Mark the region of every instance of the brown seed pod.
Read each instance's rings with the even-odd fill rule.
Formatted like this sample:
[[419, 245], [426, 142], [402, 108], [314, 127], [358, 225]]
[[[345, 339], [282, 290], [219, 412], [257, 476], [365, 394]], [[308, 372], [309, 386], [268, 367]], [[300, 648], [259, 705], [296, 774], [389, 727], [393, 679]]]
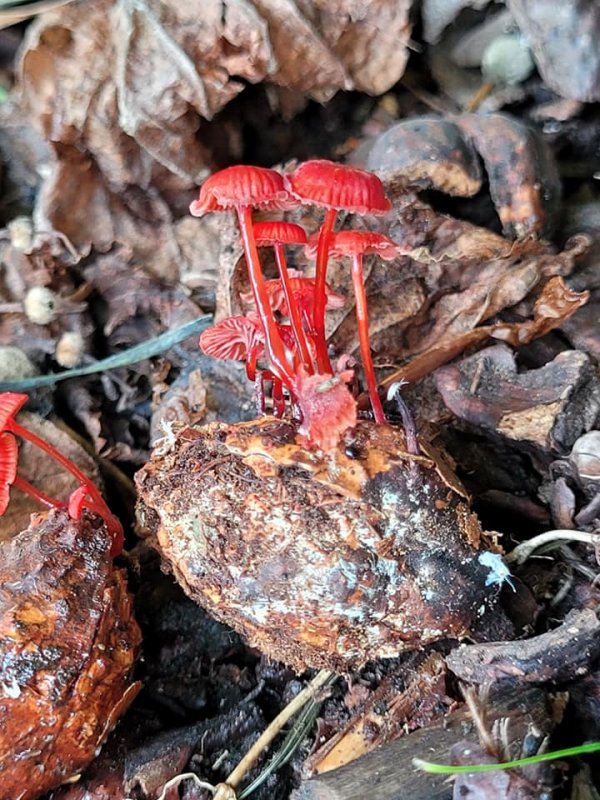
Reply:
[[162, 556], [186, 592], [215, 616], [241, 633], [254, 647], [300, 671], [314, 666], [347, 672], [374, 658], [388, 657], [442, 638], [465, 636], [475, 619], [492, 604], [496, 591], [485, 585], [490, 573], [477, 559], [481, 528], [463, 496], [429, 457], [406, 454], [403, 433], [389, 426], [360, 422], [350, 439], [328, 454], [307, 450], [294, 422], [268, 418], [232, 425], [214, 423], [201, 428], [184, 427], [177, 436], [162, 440], [152, 458], [136, 476], [140, 495], [139, 518], [143, 527], [155, 537]]
[[0, 568], [0, 800], [32, 800], [80, 773], [92, 760], [111, 729], [137, 693], [140, 684], [132, 684], [130, 678], [140, 640], [140, 632], [134, 619], [123, 570], [114, 568], [109, 555], [113, 539], [104, 526], [95, 526], [87, 517], [73, 522], [65, 511], [55, 509], [47, 513], [32, 515], [30, 527], [1, 545]]

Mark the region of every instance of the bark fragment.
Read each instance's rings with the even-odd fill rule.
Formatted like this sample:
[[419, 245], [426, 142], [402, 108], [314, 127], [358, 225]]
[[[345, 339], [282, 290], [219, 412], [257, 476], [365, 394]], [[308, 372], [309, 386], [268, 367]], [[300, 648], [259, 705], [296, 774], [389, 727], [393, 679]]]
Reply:
[[107, 736], [139, 690], [139, 684], [130, 682], [141, 636], [133, 615], [123, 570], [113, 568], [109, 555], [112, 539], [104, 527], [95, 527], [88, 518], [74, 523], [64, 511], [55, 510], [33, 516], [31, 526], [16, 537], [1, 544], [0, 588], [0, 800], [31, 800], [81, 772], [90, 763]]

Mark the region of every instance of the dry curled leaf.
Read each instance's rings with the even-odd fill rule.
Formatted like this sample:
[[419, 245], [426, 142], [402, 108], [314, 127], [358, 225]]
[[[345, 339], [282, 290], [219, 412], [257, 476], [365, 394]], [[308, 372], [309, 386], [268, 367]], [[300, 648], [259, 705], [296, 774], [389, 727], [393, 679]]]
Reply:
[[210, 120], [248, 85], [263, 81], [324, 102], [342, 88], [380, 94], [399, 80], [406, 64], [411, 26], [409, 19], [411, 0], [377, 0], [368, 4], [342, 0], [324, 4], [308, 0], [192, 0], [186, 3], [161, 0], [99, 0], [93, 3], [74, 4], [38, 18], [28, 30], [20, 62], [20, 88], [24, 108], [55, 149], [56, 163], [40, 197], [41, 214], [83, 250], [107, 250], [115, 241], [129, 244], [137, 254], [175, 270], [179, 250], [171, 222], [186, 211], [190, 191], [214, 166], [212, 156], [202, 139]]
[[507, 342], [516, 347], [526, 344], [558, 327], [588, 301], [589, 292], [575, 292], [568, 288], [561, 277], [554, 277], [549, 280], [534, 305], [533, 318], [522, 322], [507, 323], [501, 322], [475, 328], [444, 337], [413, 358], [407, 365], [395, 371], [382, 382], [382, 386], [388, 386], [399, 380], [416, 381], [458, 356], [467, 349], [486, 341], [491, 337]]
[[54, 510], [33, 516], [31, 525], [12, 540], [0, 543], [0, 654], [0, 800], [32, 800], [78, 774], [92, 759], [140, 687], [130, 681], [141, 637], [135, 621], [123, 571], [113, 567], [109, 554], [112, 539], [104, 526], [99, 527], [86, 518], [75, 523], [65, 511]]
[[539, 235], [548, 228], [556, 211], [560, 195], [560, 182], [557, 169], [546, 143], [536, 131], [509, 115], [495, 113], [486, 115], [464, 114], [449, 119], [424, 117], [402, 121], [391, 127], [373, 142], [366, 160], [367, 168], [377, 173], [392, 191], [408, 187], [431, 188], [457, 196], [472, 196], [481, 188], [482, 180], [478, 154], [483, 159], [490, 187], [490, 193], [506, 235], [520, 237]]
[[436, 385], [449, 409], [458, 417], [476, 425], [490, 429], [514, 441], [524, 441], [539, 448], [567, 452], [578, 436], [592, 426], [600, 410], [600, 383], [592, 362], [586, 354], [571, 350], [560, 353], [556, 358], [538, 369], [518, 371], [514, 352], [503, 345], [495, 345], [452, 365], [437, 370], [434, 377]]

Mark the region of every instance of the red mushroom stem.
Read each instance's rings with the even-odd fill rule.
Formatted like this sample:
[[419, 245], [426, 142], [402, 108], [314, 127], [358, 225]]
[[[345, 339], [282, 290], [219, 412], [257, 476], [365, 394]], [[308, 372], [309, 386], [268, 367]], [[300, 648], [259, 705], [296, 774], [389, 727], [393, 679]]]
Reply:
[[352, 267], [351, 272], [356, 304], [356, 314], [358, 325], [360, 347], [363, 367], [375, 420], [379, 424], [385, 423], [385, 416], [380, 398], [377, 389], [377, 382], [369, 344], [369, 325], [366, 293], [364, 284], [363, 267], [363, 254], [352, 254]]
[[282, 383], [277, 378], [273, 377], [272, 380], [272, 388], [271, 395], [272, 393], [273, 412], [274, 416], [282, 418], [285, 413], [285, 400]]
[[326, 282], [326, 277], [330, 242], [338, 210], [331, 208], [326, 211], [324, 220], [320, 229], [317, 248], [314, 303], [313, 308], [313, 322], [317, 353], [317, 361], [319, 372], [332, 375], [333, 371], [327, 350], [325, 328]]
[[286, 351], [278, 331], [266, 288], [253, 229], [251, 206], [242, 206], [237, 208], [237, 212], [243, 246], [247, 264], [249, 278], [254, 297], [257, 312], [261, 320], [264, 330], [266, 355], [281, 381], [292, 391], [294, 384], [294, 377], [287, 360]]
[[67, 507], [66, 503], [63, 502], [50, 497], [35, 487], [29, 482], [17, 475], [12, 482], [12, 486], [20, 490], [42, 504], [48, 507], [63, 508]]
[[[113, 537], [112, 555], [118, 554], [122, 549], [124, 538], [123, 529], [118, 519], [112, 514], [100, 492], [86, 474], [74, 463], [46, 441], [22, 426], [13, 419], [8, 418], [3, 429], [30, 442], [46, 453], [74, 476], [85, 488], [92, 502], [89, 508], [104, 519], [106, 525]], [[31, 490], [37, 492], [34, 487], [28, 484], [30, 490], [25, 489], [23, 484], [28, 483], [17, 477], [12, 485], [23, 489], [33, 496]], [[45, 494], [38, 498], [43, 504], [58, 505], [56, 501], [51, 501]]]
[[310, 374], [314, 374], [314, 368], [306, 335], [303, 325], [299, 307], [293, 292], [291, 285], [286, 262], [283, 244], [279, 243], [273, 245], [285, 300], [287, 305], [290, 321], [300, 356], [300, 360], [306, 371]]
[[258, 356], [259, 346], [255, 346], [248, 351], [246, 359], [246, 374], [248, 379], [253, 382], [256, 380], [256, 364]]

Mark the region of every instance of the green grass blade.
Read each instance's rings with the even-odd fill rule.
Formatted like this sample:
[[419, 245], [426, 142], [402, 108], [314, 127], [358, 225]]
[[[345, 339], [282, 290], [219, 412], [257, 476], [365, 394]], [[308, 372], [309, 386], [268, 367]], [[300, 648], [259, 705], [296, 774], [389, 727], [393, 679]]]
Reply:
[[542, 762], [571, 757], [600, 751], [600, 742], [592, 742], [573, 747], [506, 762], [490, 764], [462, 765], [458, 766], [439, 764], [417, 758], [413, 758], [413, 765], [417, 768], [429, 773], [444, 774], [465, 774], [518, 768]]
[[150, 340], [141, 343], [92, 364], [51, 374], [38, 376], [17, 381], [0, 382], [0, 391], [21, 392], [26, 392], [43, 387], [53, 385], [60, 381], [72, 378], [81, 377], [122, 367], [159, 355], [184, 340], [200, 333], [212, 323], [212, 315], [206, 315], [160, 335]]

